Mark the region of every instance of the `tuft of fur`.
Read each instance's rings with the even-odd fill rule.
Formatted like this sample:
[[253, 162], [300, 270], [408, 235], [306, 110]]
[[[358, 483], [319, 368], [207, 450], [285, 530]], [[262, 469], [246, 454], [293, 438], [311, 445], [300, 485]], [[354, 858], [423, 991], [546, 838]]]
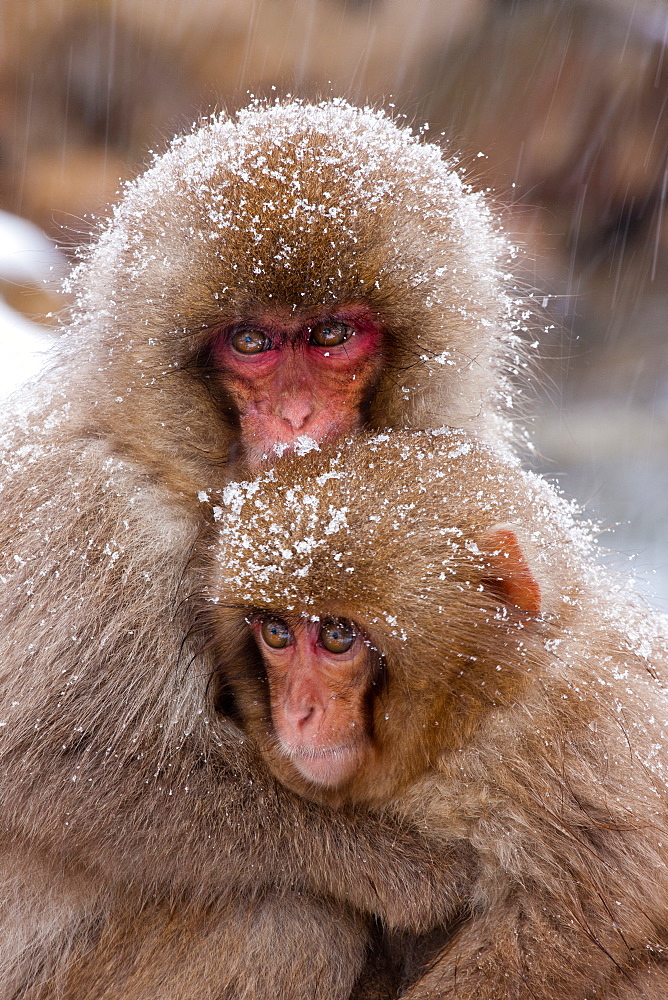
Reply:
[[[208, 615], [217, 629], [220, 681], [232, 688], [245, 730], [257, 739], [270, 767], [288, 786], [319, 802], [366, 805], [384, 817], [399, 817], [441, 838], [446, 858], [466, 846], [477, 870], [448, 942], [426, 975], [404, 995], [411, 998], [452, 997], [461, 1000], [594, 1000], [659, 998], [668, 992], [668, 689], [668, 623], [663, 615], [649, 615], [627, 594], [626, 583], [595, 564], [592, 535], [548, 485], [460, 430], [362, 435], [285, 461], [254, 482], [232, 484], [224, 491], [218, 513], [220, 533], [209, 551]], [[376, 753], [367, 768], [337, 789], [309, 785], [274, 748], [266, 683], [247, 659], [244, 675], [233, 644], [245, 641], [243, 622], [259, 610], [283, 617], [346, 618], [356, 623], [383, 664], [384, 680], [373, 688], [370, 729]], [[540, 617], [520, 610], [507, 597], [489, 553], [490, 528], [511, 523], [543, 596]]]

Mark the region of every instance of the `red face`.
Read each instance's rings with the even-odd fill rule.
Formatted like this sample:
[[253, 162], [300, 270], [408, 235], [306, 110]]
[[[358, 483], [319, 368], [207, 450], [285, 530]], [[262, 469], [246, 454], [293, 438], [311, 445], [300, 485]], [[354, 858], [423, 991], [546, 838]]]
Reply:
[[319, 442], [351, 432], [361, 423], [363, 407], [381, 372], [383, 359], [383, 338], [379, 325], [365, 306], [352, 306], [344, 309], [303, 317], [269, 312], [226, 326], [216, 337], [214, 357], [222, 380], [238, 410], [241, 426], [241, 439], [247, 462], [253, 468], [303, 437]]
[[253, 622], [253, 632], [265, 665], [268, 679], [273, 729], [280, 749], [304, 778], [322, 786], [335, 788], [350, 778], [367, 762], [372, 750], [365, 705], [372, 678], [369, 652], [362, 637], [350, 622], [334, 619], [304, 622], [294, 630], [281, 618], [266, 617]]

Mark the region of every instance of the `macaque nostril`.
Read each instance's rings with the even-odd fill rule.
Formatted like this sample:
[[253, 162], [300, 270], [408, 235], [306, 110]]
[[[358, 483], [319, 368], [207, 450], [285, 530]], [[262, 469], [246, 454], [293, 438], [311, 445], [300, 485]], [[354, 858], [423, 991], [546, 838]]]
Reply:
[[280, 416], [296, 430], [300, 429], [306, 423], [313, 412], [313, 404], [309, 401], [303, 401], [292, 399], [287, 399], [280, 409]]
[[295, 707], [290, 707], [286, 706], [286, 721], [303, 736], [318, 729], [323, 717], [323, 710], [313, 702], [305, 702], [300, 705]]

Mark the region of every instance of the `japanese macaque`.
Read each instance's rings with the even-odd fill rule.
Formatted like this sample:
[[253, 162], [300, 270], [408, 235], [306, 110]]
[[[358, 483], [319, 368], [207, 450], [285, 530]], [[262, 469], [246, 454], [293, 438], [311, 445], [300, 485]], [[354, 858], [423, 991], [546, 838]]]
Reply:
[[377, 112], [335, 103], [253, 106], [233, 120], [214, 118], [174, 144], [126, 192], [113, 218], [71, 279], [77, 305], [50, 372], [6, 413], [1, 462], [0, 573], [3, 585], [0, 725], [1, 823], [0, 997], [149, 1000], [346, 998], [364, 959], [366, 926], [373, 913], [390, 926], [420, 932], [449, 921], [470, 891], [469, 845], [441, 853], [402, 817], [376, 816], [357, 806], [337, 813], [281, 787], [215, 693], [216, 658], [200, 628], [193, 597], [202, 587], [195, 553], [212, 525], [212, 508], [201, 498], [272, 460], [276, 451], [370, 427], [463, 425], [494, 438], [505, 433], [499, 414], [504, 362], [516, 365], [511, 305], [498, 274], [505, 249], [481, 200], [467, 191], [436, 150]]
[[221, 535], [210, 547], [209, 615], [216, 634], [218, 696], [255, 740], [274, 776], [306, 798], [338, 807], [365, 805], [383, 820], [400, 818], [443, 840], [441, 849], [475, 859], [477, 870], [439, 954], [403, 997], [422, 998], [561, 1000], [658, 1000], [668, 995], [668, 825], [666, 619], [649, 617], [624, 594], [625, 585], [595, 564], [592, 536], [548, 485], [460, 431], [371, 434], [291, 458], [256, 480], [227, 486], [218, 513]]

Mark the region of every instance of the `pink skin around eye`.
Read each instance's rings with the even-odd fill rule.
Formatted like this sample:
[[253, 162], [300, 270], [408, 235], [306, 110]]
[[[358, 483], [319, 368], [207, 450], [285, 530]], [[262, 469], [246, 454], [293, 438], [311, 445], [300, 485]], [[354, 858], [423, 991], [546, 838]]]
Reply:
[[320, 623], [309, 623], [293, 636], [290, 644], [281, 649], [273, 649], [263, 641], [259, 624], [253, 627], [267, 672], [273, 728], [280, 748], [303, 778], [323, 786], [335, 788], [354, 775], [368, 755], [370, 748], [364, 705], [369, 679], [368, 659], [363, 641], [359, 635], [346, 653], [334, 654], [325, 649], [319, 641]]
[[[378, 378], [382, 365], [382, 333], [376, 320], [365, 307], [359, 306], [328, 315], [303, 317], [262, 315], [227, 328], [220, 333], [214, 347], [214, 358], [223, 381], [238, 409], [241, 423], [241, 436], [247, 461], [253, 468], [271, 456], [279, 445], [291, 447], [301, 436], [320, 441], [350, 432], [359, 424], [361, 404], [367, 389]], [[311, 329], [320, 322], [343, 323], [351, 329], [351, 336], [341, 345], [325, 347], [309, 343]], [[255, 354], [243, 354], [233, 347], [232, 338], [239, 330], [258, 330], [267, 336], [270, 348]]]

